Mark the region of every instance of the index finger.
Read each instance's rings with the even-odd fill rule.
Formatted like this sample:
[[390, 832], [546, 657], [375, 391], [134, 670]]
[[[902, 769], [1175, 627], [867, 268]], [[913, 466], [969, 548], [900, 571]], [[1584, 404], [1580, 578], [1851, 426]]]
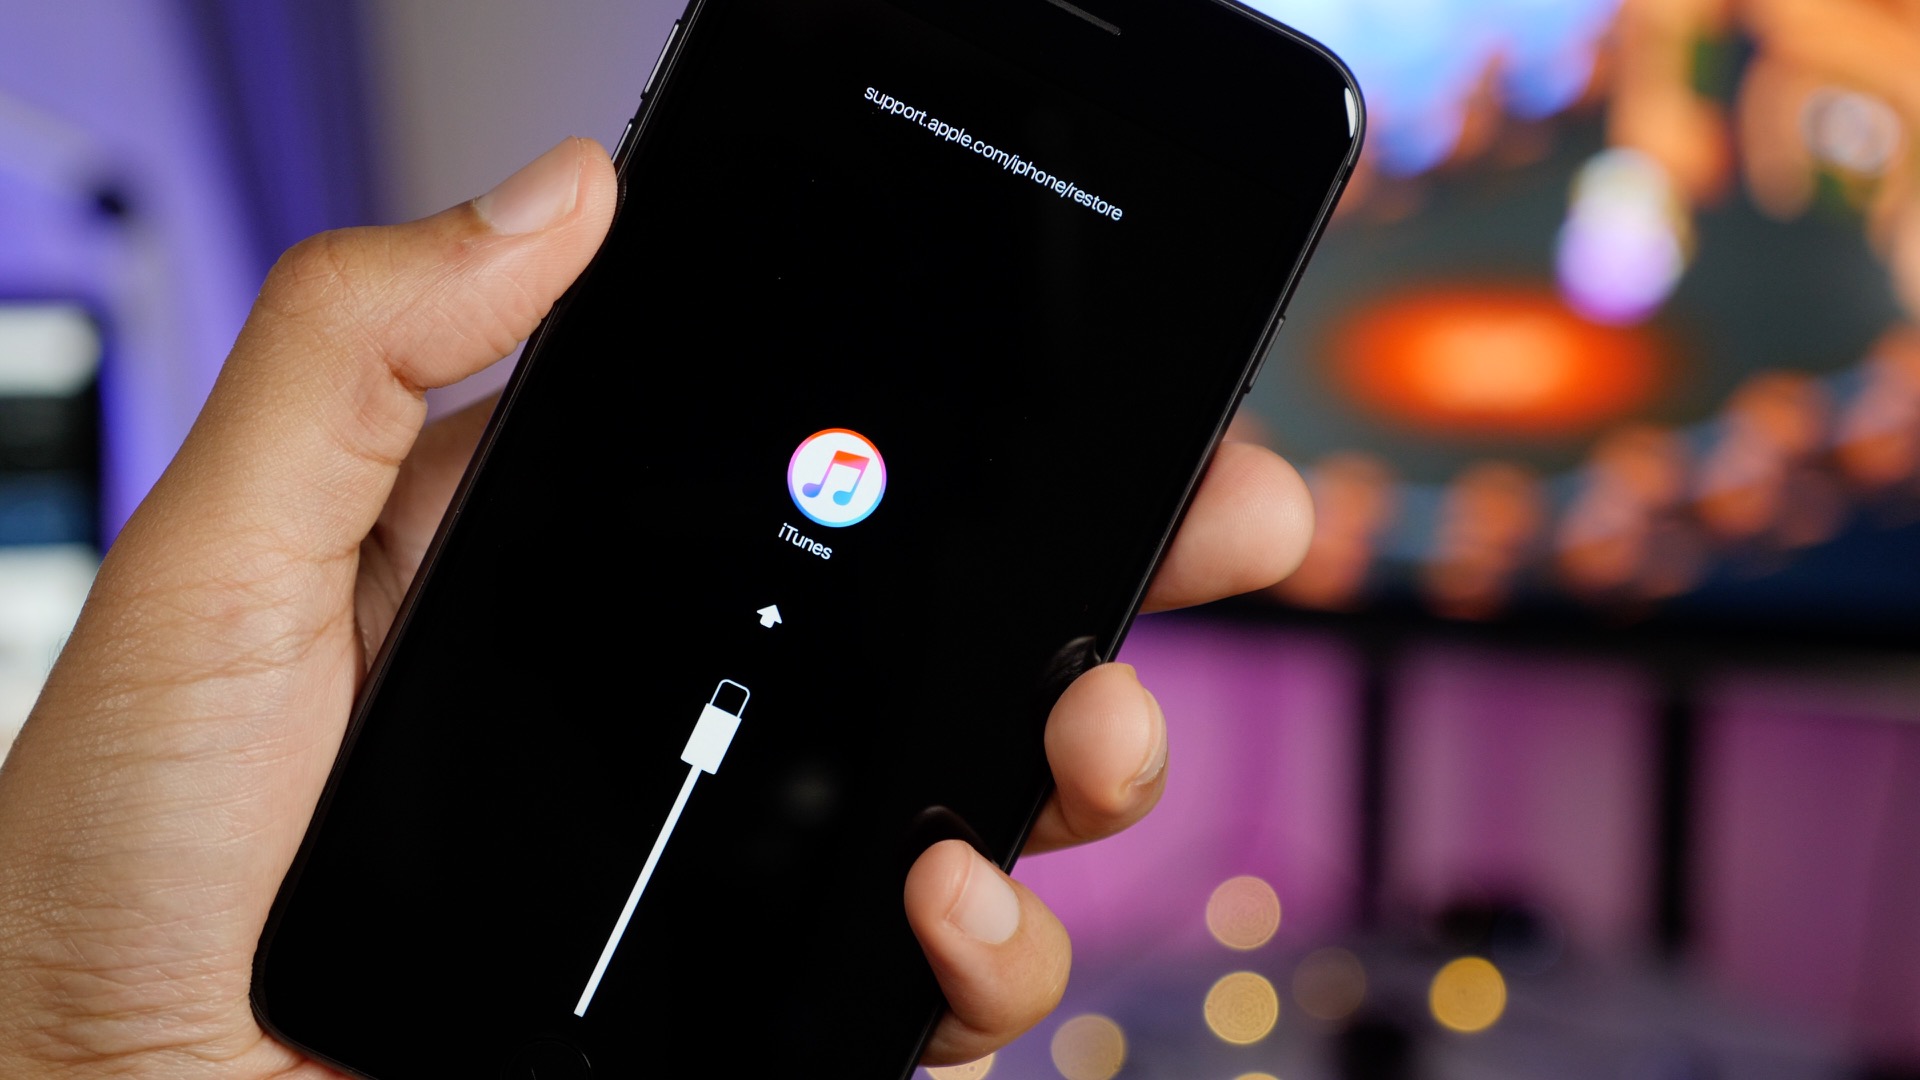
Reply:
[[1144, 610], [1153, 611], [1196, 605], [1265, 588], [1293, 573], [1304, 557], [1313, 531], [1313, 510], [1306, 484], [1293, 467], [1272, 451], [1250, 442], [1223, 442], [1149, 590]]

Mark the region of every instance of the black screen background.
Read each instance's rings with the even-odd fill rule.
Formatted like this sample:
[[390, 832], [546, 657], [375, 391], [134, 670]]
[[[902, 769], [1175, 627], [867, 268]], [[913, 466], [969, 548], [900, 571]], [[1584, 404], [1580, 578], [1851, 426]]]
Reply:
[[[1143, 86], [1079, 95], [1036, 73], [1035, 59], [1063, 46], [1032, 34], [988, 52], [975, 25], [1003, 6], [1114, 66], [1130, 48], [1040, 4], [972, 5], [949, 31], [879, 0], [740, 0], [704, 6], [634, 148], [615, 236], [530, 356], [498, 433], [387, 662], [262, 952], [255, 997], [276, 1031], [315, 1052], [380, 1078], [494, 1074], [528, 1040], [555, 1036], [582, 1047], [603, 1076], [680, 1074], [687, 1053], [721, 1076], [769, 1056], [843, 1076], [900, 1076], [939, 997], [900, 912], [905, 870], [929, 842], [957, 834], [1008, 863], [1047, 784], [1041, 730], [1063, 669], [1116, 648], [1139, 588], [1227, 414], [1352, 150], [1337, 69], [1306, 47], [1198, 0], [1196, 26], [1267, 50], [1266, 101], [1195, 100], [1271, 126], [1270, 174], [1194, 152], [1222, 118], [1172, 126], [1114, 112]], [[724, 677], [754, 692], [720, 773], [701, 779], [585, 1021], [570, 1012], [688, 768], [678, 757], [702, 705]], [[886, 456], [888, 493], [869, 520], [842, 530], [808, 522], [787, 497], [785, 470], [795, 445], [829, 426], [860, 431]], [[1124, 207], [1116, 223], [868, 104], [867, 86], [909, 101]], [[827, 561], [780, 540], [784, 523], [833, 548]], [[1152, 96], [1174, 115], [1195, 86]], [[771, 603], [787, 622], [764, 630], [754, 612]]]

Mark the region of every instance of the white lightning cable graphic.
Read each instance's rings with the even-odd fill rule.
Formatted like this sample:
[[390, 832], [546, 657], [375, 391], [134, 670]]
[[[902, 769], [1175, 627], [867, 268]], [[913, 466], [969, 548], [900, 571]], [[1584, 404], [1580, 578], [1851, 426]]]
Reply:
[[[655, 840], [634, 886], [574, 1010], [575, 1016], [584, 1017], [677, 823], [702, 772], [716, 774], [741, 721], [750, 693], [747, 687], [730, 679], [722, 679], [705, 706], [681, 756], [691, 768], [660, 831]], [[738, 711], [728, 712], [717, 705], [721, 692], [729, 686], [739, 689], [742, 698]]]

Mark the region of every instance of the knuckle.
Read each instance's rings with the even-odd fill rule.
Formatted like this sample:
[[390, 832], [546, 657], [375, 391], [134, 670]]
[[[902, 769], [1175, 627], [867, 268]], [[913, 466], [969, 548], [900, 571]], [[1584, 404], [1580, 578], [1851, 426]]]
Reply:
[[281, 255], [269, 272], [262, 293], [262, 306], [282, 316], [300, 317], [335, 309], [353, 301], [356, 281], [364, 280], [370, 254], [366, 240], [367, 229], [325, 231], [301, 241]]
[[1077, 844], [1089, 843], [1105, 839], [1123, 830], [1129, 822], [1128, 807], [1121, 797], [1102, 794], [1087, 796], [1077, 800], [1069, 807], [1063, 807], [1063, 821], [1071, 842]]
[[268, 288], [278, 293], [325, 291], [350, 277], [351, 254], [345, 238], [337, 232], [324, 232], [302, 240], [282, 254], [268, 274]]

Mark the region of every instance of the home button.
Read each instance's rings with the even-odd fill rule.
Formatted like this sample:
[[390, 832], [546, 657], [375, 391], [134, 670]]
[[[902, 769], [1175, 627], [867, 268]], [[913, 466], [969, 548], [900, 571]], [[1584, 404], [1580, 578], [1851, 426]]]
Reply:
[[575, 1047], [558, 1040], [542, 1040], [527, 1044], [512, 1059], [505, 1074], [508, 1080], [582, 1080], [591, 1076], [591, 1066], [585, 1055]]

